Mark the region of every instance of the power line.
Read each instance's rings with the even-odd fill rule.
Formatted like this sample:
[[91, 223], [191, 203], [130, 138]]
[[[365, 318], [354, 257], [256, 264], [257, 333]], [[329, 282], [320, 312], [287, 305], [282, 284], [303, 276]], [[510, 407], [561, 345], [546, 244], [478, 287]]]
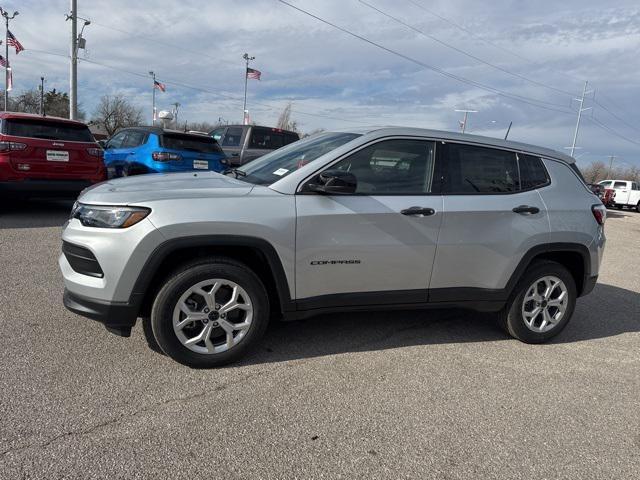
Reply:
[[[491, 41], [481, 36], [475, 34], [475, 33], [461, 25], [425, 7], [421, 4], [413, 0], [405, 0], [420, 9], [441, 20], [466, 33], [474, 39], [481, 41], [513, 56], [528, 63], [534, 63], [529, 59], [513, 51]], [[584, 80], [568, 74], [557, 69], [556, 72], [575, 81], [585, 82]]]
[[462, 49], [443, 41], [438, 38], [419, 29], [363, 0], [357, 0], [362, 4], [388, 18], [412, 30], [417, 33], [438, 43], [459, 53], [475, 60], [485, 65], [533, 84], [574, 98], [574, 93], [554, 87], [550, 85], [529, 78], [525, 76], [509, 70], [487, 61]]
[[630, 123], [626, 120], [615, 113], [608, 108], [606, 106], [594, 99], [593, 98], [593, 102], [607, 112], [613, 117], [615, 118], [624, 124], [628, 127], [636, 131], [640, 131], [640, 129], [636, 126]]
[[[383, 45], [335, 24], [318, 16], [283, 0], [276, 0], [279, 2], [332, 27], [373, 46], [427, 69], [431, 70], [458, 81], [495, 94], [541, 108], [566, 114], [574, 114], [569, 110], [565, 110], [562, 106], [515, 94], [510, 93], [484, 84], [479, 82], [455, 75], [440, 68], [428, 64], [392, 49]], [[547, 106], [544, 104], [553, 105], [553, 107]]]
[[[161, 79], [163, 83], [184, 88], [211, 94], [240, 103], [242, 103], [242, 98], [214, 91], [209, 89], [172, 80], [168, 80], [163, 77]], [[148, 75], [107, 64], [93, 60], [81, 58], [80, 61], [95, 65], [147, 79]], [[351, 123], [359, 125], [369, 125], [362, 122], [335, 117], [318, 113], [313, 113], [297, 109], [292, 109], [291, 111], [298, 114], [303, 115], [334, 120], [347, 123]], [[36, 49], [31, 49], [28, 51], [66, 58], [69, 58], [68, 55]], [[255, 104], [274, 111], [280, 111], [281, 107], [275, 106], [262, 102], [252, 102]]]
[[596, 117], [586, 117], [590, 121], [596, 126], [622, 139], [635, 145], [640, 146], [640, 141], [632, 139], [618, 132], [612, 128], [605, 124], [600, 122]]

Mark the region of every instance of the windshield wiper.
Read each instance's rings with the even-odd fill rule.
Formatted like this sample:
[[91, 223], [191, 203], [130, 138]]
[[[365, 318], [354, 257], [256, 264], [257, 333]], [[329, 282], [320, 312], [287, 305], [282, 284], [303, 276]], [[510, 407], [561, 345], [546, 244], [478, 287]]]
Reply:
[[232, 173], [234, 174], [236, 179], [240, 176], [242, 177], [246, 177], [247, 173], [237, 168], [227, 168], [227, 169], [223, 171], [223, 175], [227, 175], [228, 173]]

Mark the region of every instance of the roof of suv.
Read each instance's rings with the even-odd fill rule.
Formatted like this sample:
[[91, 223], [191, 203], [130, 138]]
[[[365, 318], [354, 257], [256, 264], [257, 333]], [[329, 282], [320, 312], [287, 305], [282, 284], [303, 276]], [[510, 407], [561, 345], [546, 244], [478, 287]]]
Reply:
[[575, 163], [575, 159], [567, 154], [551, 149], [528, 144], [495, 138], [470, 134], [418, 128], [387, 126], [389, 127], [369, 127], [345, 129], [339, 131], [363, 134], [375, 133], [377, 137], [388, 136], [400, 136], [404, 135], [417, 136], [470, 143], [488, 146], [492, 146], [531, 153], [554, 158], [565, 162], [571, 164]]
[[300, 135], [296, 132], [287, 130], [275, 127], [272, 127], [260, 125], [250, 125], [234, 124], [231, 124], [227, 125], [220, 125], [216, 127], [216, 129], [226, 127], [247, 127], [262, 128], [271, 130], [280, 133], [286, 133], [295, 135], [299, 136]]
[[22, 118], [26, 119], [49, 120], [59, 122], [63, 122], [70, 123], [78, 125], [86, 125], [86, 123], [80, 121], [72, 120], [65, 118], [53, 116], [35, 114], [18, 112], [0, 112], [0, 119]]
[[132, 130], [140, 130], [155, 134], [160, 135], [164, 133], [199, 136], [199, 137], [208, 136], [208, 134], [204, 133], [200, 133], [192, 131], [186, 131], [174, 129], [169, 129], [157, 126], [136, 126], [134, 127], [126, 127], [119, 130], [119, 131]]

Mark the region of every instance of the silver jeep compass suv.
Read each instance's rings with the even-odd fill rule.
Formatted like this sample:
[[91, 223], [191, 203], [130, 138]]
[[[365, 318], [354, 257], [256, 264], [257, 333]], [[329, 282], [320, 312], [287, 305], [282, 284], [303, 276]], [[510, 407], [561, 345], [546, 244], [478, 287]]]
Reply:
[[73, 312], [100, 321], [112, 332], [127, 337], [139, 316], [149, 338], [176, 361], [195, 367], [217, 366], [238, 359], [259, 341], [271, 316], [293, 319], [336, 310], [405, 309], [458, 306], [495, 313], [508, 333], [525, 342], [540, 343], [559, 333], [572, 317], [577, 297], [590, 293], [596, 282], [604, 246], [605, 208], [584, 183], [573, 159], [559, 152], [523, 144], [476, 136], [409, 128], [386, 128], [324, 133], [298, 141], [224, 175], [208, 172], [146, 175], [109, 181], [86, 190], [79, 198], [64, 229], [60, 264], [65, 284], [64, 305]]

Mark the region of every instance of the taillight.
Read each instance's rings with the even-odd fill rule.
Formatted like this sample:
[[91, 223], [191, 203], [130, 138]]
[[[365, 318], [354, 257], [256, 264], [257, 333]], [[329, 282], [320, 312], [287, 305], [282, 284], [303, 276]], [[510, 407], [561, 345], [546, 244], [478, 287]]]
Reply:
[[0, 142], [0, 152], [4, 152], [15, 151], [24, 150], [27, 146], [27, 145], [23, 143], [13, 142]]
[[599, 225], [604, 225], [604, 224], [606, 220], [606, 207], [602, 204], [596, 204], [592, 206], [592, 212], [594, 217], [596, 221]]
[[87, 151], [88, 154], [92, 156], [99, 157], [103, 157], [104, 153], [102, 149], [98, 148], [88, 148]]
[[177, 154], [178, 153], [164, 152], [153, 152], [152, 154], [152, 158], [154, 161], [158, 161], [162, 162], [167, 161], [178, 161], [182, 159], [181, 155]]

